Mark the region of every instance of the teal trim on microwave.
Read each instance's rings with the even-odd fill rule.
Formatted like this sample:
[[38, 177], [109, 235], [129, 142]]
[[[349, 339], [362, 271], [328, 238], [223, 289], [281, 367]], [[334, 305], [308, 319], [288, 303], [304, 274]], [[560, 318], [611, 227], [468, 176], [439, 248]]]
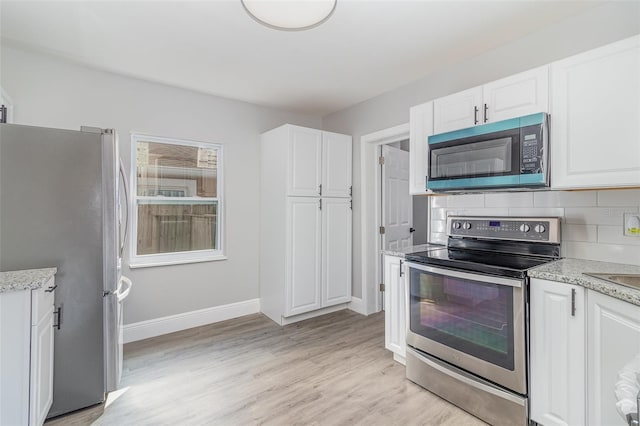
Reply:
[[536, 173], [538, 174], [521, 174], [520, 177], [520, 184], [523, 185], [541, 184], [545, 184], [545, 179], [544, 174], [540, 173]]
[[485, 124], [459, 130], [433, 135], [428, 137], [428, 144], [433, 144], [445, 142], [453, 140], [493, 133], [523, 127], [541, 124], [544, 122], [546, 113], [537, 113], [530, 115], [511, 119], [503, 120], [498, 122]]
[[479, 187], [492, 187], [516, 185], [520, 184], [520, 175], [510, 175], [506, 176], [500, 176], [484, 177], [468, 178], [454, 179], [456, 178], [434, 181], [429, 180], [427, 183], [427, 188], [434, 190], [461, 189]]

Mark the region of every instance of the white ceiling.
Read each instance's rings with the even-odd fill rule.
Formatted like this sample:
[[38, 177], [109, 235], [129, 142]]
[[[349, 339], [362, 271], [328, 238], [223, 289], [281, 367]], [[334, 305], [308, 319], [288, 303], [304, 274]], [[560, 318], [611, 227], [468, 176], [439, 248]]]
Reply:
[[215, 95], [283, 109], [322, 115], [342, 109], [418, 79], [435, 70], [486, 51], [602, 3], [597, 1], [409, 1], [339, 0], [334, 15], [323, 25], [304, 32], [283, 32], [263, 27], [247, 15], [239, 0], [196, 1], [20, 1], [0, 0], [0, 34], [4, 43], [54, 54], [101, 69]]

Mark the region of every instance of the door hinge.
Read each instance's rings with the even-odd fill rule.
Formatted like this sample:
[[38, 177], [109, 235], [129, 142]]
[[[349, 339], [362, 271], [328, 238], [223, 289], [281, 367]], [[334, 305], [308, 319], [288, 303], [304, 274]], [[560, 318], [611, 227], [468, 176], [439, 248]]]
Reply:
[[384, 156], [380, 156], [379, 159], [379, 163], [380, 165], [384, 165], [385, 161]]
[[385, 290], [385, 285], [384, 283], [380, 283], [379, 286], [379, 291], [384, 292]]
[[379, 228], [379, 232], [381, 235], [385, 234], [385, 228], [384, 226], [380, 226]]
[[7, 114], [8, 116], [7, 108], [5, 105], [1, 105], [0, 108], [0, 123], [7, 123]]

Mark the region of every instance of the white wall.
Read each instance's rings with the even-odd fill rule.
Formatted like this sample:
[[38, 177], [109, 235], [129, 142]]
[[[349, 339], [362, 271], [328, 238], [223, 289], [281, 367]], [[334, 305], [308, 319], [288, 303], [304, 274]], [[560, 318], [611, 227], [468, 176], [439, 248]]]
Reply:
[[[361, 285], [363, 277], [363, 258], [371, 259], [376, 255], [370, 245], [362, 246], [361, 218], [364, 212], [375, 210], [373, 193], [366, 196], [367, 205], [362, 206], [361, 157], [360, 138], [364, 135], [401, 124], [409, 122], [409, 108], [427, 101], [529, 69], [584, 51], [640, 33], [640, 2], [610, 2], [555, 24], [540, 31], [458, 64], [435, 72], [415, 82], [378, 96], [347, 109], [323, 117], [323, 129], [353, 135], [354, 218], [353, 277], [353, 295], [361, 298]], [[376, 273], [373, 266], [364, 269], [364, 277], [371, 286]], [[376, 224], [369, 224], [370, 233], [375, 233]], [[368, 164], [367, 168], [374, 168], [374, 164]]]
[[125, 323], [131, 323], [258, 298], [259, 133], [287, 122], [316, 128], [320, 128], [321, 118], [270, 109], [99, 71], [43, 55], [3, 46], [1, 52], [0, 86], [11, 96], [14, 103], [14, 123], [78, 130], [81, 125], [116, 128], [120, 136], [120, 150], [127, 168], [130, 163], [130, 132], [135, 130], [155, 135], [215, 142], [225, 145], [225, 250], [229, 260], [185, 265], [126, 270], [125, 274], [132, 278], [135, 286], [125, 304]]
[[578, 191], [556, 191], [455, 195], [431, 197], [431, 242], [446, 243], [446, 215], [488, 215], [511, 216], [555, 216], [563, 218], [561, 226], [562, 240], [562, 257], [568, 257], [640, 265], [640, 238], [623, 236], [623, 214], [627, 212], [638, 213], [640, 209], [640, 189], [626, 189], [622, 190]]

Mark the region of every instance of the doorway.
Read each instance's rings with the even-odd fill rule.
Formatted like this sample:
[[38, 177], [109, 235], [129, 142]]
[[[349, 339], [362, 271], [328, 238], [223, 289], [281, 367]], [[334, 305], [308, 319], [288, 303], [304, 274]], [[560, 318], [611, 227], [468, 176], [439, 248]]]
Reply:
[[[385, 145], [402, 149], [404, 144], [404, 151], [408, 151], [409, 129], [409, 124], [404, 124], [362, 136], [360, 147], [361, 181], [360, 236], [360, 264], [361, 307], [358, 311], [366, 315], [382, 310], [383, 299], [380, 289], [380, 285], [383, 281], [383, 263], [382, 251], [385, 245], [380, 232], [383, 218], [382, 169], [380, 163], [381, 151]], [[410, 196], [412, 207], [407, 213], [411, 218], [410, 228], [415, 228], [410, 241], [405, 245], [414, 245], [426, 242], [428, 221], [426, 215], [428, 203], [428, 197], [416, 196]], [[407, 194], [409, 189], [407, 180]], [[404, 168], [408, 170], [408, 165]]]

